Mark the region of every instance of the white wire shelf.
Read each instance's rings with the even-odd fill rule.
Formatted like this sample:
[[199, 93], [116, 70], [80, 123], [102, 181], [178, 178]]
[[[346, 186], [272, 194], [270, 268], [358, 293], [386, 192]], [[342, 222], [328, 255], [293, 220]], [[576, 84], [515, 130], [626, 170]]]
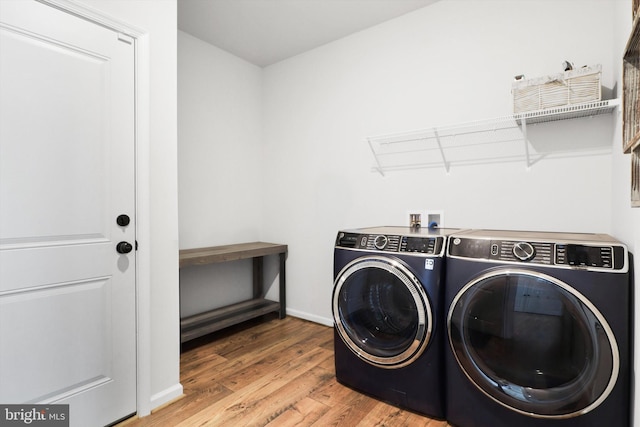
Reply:
[[[527, 125], [592, 116], [610, 113], [621, 104], [619, 99], [607, 100], [553, 108], [452, 125], [427, 128], [415, 131], [368, 137], [367, 140], [376, 162], [372, 169], [383, 175], [388, 171], [435, 167], [442, 166], [449, 172], [451, 164], [472, 164], [477, 163], [513, 161], [525, 158], [527, 167], [532, 165], [527, 136]], [[503, 144], [499, 151], [501, 155], [497, 156], [493, 155], [488, 158], [482, 155], [488, 144]], [[524, 142], [524, 150], [521, 145], [513, 142]]]

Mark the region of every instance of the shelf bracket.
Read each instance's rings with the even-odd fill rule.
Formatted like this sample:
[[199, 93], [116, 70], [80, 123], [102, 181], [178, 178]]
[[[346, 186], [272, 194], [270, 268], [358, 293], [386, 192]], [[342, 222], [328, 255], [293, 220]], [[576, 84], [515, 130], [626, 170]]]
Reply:
[[375, 168], [380, 174], [380, 175], [384, 177], [385, 175], [382, 168], [377, 155], [373, 147], [371, 140], [371, 138], [367, 138], [367, 141], [376, 162], [376, 166]]
[[529, 148], [529, 144], [527, 132], [527, 122], [526, 118], [523, 117], [521, 120], [521, 127], [523, 135], [523, 137], [525, 152], [526, 166], [528, 170], [531, 166]]
[[448, 174], [450, 171], [450, 165], [447, 161], [445, 155], [444, 150], [441, 143], [440, 136], [436, 127], [433, 130], [439, 149], [445, 169]]

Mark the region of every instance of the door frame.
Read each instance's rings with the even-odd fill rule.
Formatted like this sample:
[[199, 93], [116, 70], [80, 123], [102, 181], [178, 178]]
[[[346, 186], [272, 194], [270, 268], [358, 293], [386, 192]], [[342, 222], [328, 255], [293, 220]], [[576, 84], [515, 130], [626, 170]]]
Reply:
[[135, 188], [137, 253], [136, 258], [136, 384], [136, 408], [138, 417], [148, 415], [151, 411], [151, 340], [150, 297], [150, 178], [149, 155], [150, 151], [149, 124], [150, 107], [149, 92], [150, 83], [149, 74], [149, 32], [116, 19], [94, 8], [69, 0], [35, 0], [69, 14], [77, 16], [127, 36], [133, 40], [135, 73], [134, 78], [135, 91], [134, 95], [135, 155]]

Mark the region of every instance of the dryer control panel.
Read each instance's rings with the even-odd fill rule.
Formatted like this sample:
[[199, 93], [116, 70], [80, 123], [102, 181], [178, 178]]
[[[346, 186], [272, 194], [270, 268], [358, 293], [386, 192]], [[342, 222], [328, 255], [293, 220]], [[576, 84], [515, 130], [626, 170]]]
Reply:
[[525, 263], [554, 266], [561, 266], [601, 270], [623, 270], [625, 266], [625, 250], [623, 246], [557, 242], [524, 241], [484, 239], [457, 237], [452, 236], [449, 248], [449, 255], [453, 257], [481, 259], [499, 262]]
[[443, 236], [426, 237], [382, 234], [364, 234], [344, 232], [339, 232], [336, 241], [336, 247], [382, 252], [403, 253], [412, 253], [430, 255], [441, 255], [443, 251], [445, 240]]

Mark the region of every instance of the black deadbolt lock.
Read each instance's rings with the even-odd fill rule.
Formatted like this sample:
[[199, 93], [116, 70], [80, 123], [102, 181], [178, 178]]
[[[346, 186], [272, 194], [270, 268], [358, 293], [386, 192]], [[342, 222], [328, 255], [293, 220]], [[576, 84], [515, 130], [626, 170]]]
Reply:
[[125, 214], [122, 214], [118, 216], [116, 221], [119, 226], [126, 226], [130, 224], [130, 218], [129, 216]]
[[117, 244], [116, 249], [118, 253], [122, 254], [126, 254], [132, 251], [133, 247], [131, 244], [125, 241], [122, 241]]

